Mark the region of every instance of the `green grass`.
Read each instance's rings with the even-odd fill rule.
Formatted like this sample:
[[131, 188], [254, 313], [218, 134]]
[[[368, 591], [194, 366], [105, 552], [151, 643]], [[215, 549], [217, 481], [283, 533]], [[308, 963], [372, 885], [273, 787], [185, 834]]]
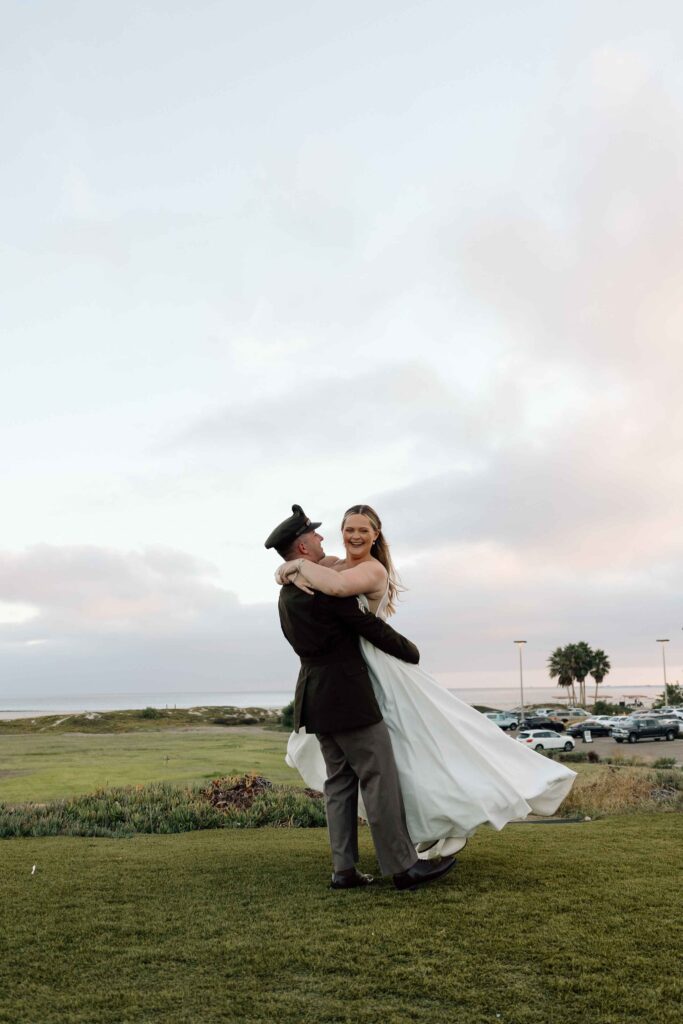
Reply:
[[[326, 1024], [576, 1024], [679, 1023], [683, 993], [679, 965], [682, 931], [680, 906], [675, 894], [683, 866], [683, 816], [671, 814], [608, 819], [588, 824], [510, 826], [501, 833], [482, 828], [461, 855], [457, 869], [442, 882], [416, 893], [396, 894], [387, 882], [365, 891], [333, 892], [327, 888], [329, 854], [324, 830], [221, 831], [117, 840], [19, 839], [1, 844], [0, 961], [0, 1020], [5, 1024]], [[364, 868], [374, 870], [371, 842], [364, 828], [361, 843]]]
[[30, 733], [0, 736], [0, 802], [43, 801], [91, 792], [99, 788], [141, 784], [163, 781], [187, 784], [215, 777], [254, 771], [277, 783], [303, 784], [297, 772], [287, 767], [284, 762], [287, 734], [279, 731], [266, 732], [260, 729], [240, 731], [227, 729], [219, 732], [200, 730], [194, 732], [152, 731], [95, 735], [47, 733]]

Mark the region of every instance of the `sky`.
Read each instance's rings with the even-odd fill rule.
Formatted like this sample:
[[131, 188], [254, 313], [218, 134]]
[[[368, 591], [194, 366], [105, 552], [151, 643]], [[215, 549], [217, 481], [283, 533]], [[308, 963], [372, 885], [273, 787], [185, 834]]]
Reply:
[[103, 4], [64, 0], [5, 5], [1, 51], [3, 159], [0, 163], [0, 431], [2, 458], [0, 561], [0, 698], [105, 692], [293, 689], [297, 662], [278, 629], [274, 555], [262, 543], [295, 502], [322, 525], [327, 553], [340, 553], [340, 513], [359, 501], [377, 508], [406, 588], [393, 624], [421, 647], [423, 666], [448, 686], [516, 685], [518, 638], [531, 684], [544, 683], [546, 658], [556, 646], [583, 640], [609, 653], [614, 686], [662, 681], [659, 638], [666, 638], [669, 683], [683, 677], [681, 501], [683, 497], [682, 294], [683, 12], [675, 0], [572, 2], [350, 0], [346, 3], [206, 0]]

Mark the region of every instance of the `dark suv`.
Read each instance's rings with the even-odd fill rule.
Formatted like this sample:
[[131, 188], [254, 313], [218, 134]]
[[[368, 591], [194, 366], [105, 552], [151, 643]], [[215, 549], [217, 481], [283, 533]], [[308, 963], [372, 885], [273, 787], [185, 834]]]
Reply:
[[519, 725], [520, 732], [523, 729], [550, 729], [556, 732], [560, 733], [565, 731], [565, 727], [563, 723], [555, 721], [545, 717], [535, 716], [531, 716], [524, 719]]
[[612, 734], [617, 743], [621, 743], [625, 740], [632, 743], [647, 739], [656, 740], [665, 739], [669, 741], [674, 740], [677, 735], [677, 728], [671, 723], [653, 718], [626, 718], [623, 722], [613, 727]]

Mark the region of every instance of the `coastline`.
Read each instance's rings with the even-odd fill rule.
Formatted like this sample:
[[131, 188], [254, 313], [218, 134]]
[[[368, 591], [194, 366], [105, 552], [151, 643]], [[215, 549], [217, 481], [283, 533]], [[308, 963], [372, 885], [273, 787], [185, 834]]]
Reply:
[[[203, 693], [130, 693], [87, 695], [79, 694], [50, 697], [30, 697], [22, 699], [0, 697], [0, 720], [7, 720], [112, 711], [140, 710], [146, 707], [154, 707], [158, 709], [208, 707], [264, 708], [282, 708], [293, 699], [293, 690], [274, 690], [248, 693], [244, 691]], [[468, 704], [485, 706], [503, 710], [519, 709], [519, 689], [507, 687], [473, 687], [469, 688], [448, 688], [448, 692]], [[601, 686], [598, 697], [616, 704], [637, 696], [647, 708], [662, 691], [662, 686], [615, 686]], [[559, 691], [555, 685], [534, 687], [525, 687], [525, 706], [568, 703], [567, 693]], [[592, 703], [591, 693], [588, 702]]]

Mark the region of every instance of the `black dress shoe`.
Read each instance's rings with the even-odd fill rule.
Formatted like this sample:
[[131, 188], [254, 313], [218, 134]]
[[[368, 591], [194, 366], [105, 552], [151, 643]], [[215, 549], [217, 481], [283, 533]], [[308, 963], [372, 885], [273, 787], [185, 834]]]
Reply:
[[356, 868], [333, 873], [330, 887], [334, 889], [348, 889], [367, 886], [374, 882], [373, 876], [359, 872]]
[[411, 867], [404, 872], [393, 875], [394, 886], [400, 890], [413, 890], [420, 886], [435, 881], [447, 873], [456, 863], [455, 857], [445, 857], [438, 861], [419, 860]]

